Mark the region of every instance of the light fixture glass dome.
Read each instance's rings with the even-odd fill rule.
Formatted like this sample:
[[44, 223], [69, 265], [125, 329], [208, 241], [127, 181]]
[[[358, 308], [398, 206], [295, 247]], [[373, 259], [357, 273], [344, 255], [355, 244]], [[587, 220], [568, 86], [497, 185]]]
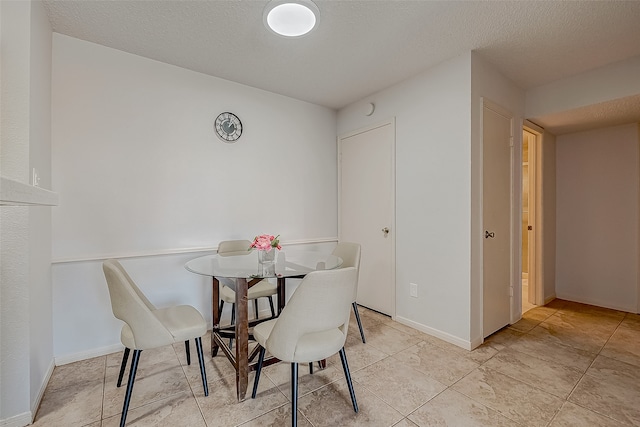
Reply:
[[298, 37], [307, 34], [316, 26], [319, 10], [315, 4], [309, 0], [274, 0], [269, 3], [264, 12], [264, 21], [266, 26], [277, 34], [288, 37]]

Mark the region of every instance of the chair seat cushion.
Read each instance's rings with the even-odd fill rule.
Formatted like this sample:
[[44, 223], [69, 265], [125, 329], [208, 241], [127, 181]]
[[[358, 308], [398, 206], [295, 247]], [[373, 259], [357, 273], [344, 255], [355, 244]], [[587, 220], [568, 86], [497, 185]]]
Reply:
[[273, 319], [254, 326], [253, 335], [255, 340], [275, 357], [281, 360], [289, 362], [306, 363], [322, 360], [327, 358], [339, 352], [344, 345], [345, 341], [345, 337], [342, 331], [338, 328], [324, 331], [305, 334], [298, 340], [293, 357], [282, 354], [278, 354], [270, 348], [267, 342], [270, 335], [276, 323], [277, 319]]
[[[247, 299], [251, 300], [263, 297], [267, 297], [275, 295], [277, 292], [277, 285], [272, 283], [265, 279], [249, 288], [248, 292]], [[227, 286], [222, 286], [220, 289], [220, 298], [226, 303], [235, 303], [235, 291], [231, 288]]]
[[308, 363], [320, 360], [325, 359], [339, 352], [344, 345], [345, 341], [345, 337], [341, 330], [338, 328], [320, 332], [305, 334], [299, 340], [296, 346], [295, 353], [291, 362]]
[[202, 336], [206, 333], [207, 325], [205, 320], [198, 310], [191, 306], [187, 305], [180, 305], [180, 306], [158, 309], [153, 312], [173, 336], [176, 342], [184, 341]]
[[264, 348], [266, 348], [266, 341], [271, 333], [277, 319], [273, 319], [260, 323], [253, 328], [253, 335], [255, 340]]

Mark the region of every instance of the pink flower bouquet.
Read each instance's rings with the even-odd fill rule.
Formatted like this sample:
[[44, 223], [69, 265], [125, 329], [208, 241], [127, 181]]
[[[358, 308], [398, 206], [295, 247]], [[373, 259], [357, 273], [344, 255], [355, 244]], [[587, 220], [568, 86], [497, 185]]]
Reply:
[[281, 249], [281, 245], [279, 243], [279, 235], [275, 236], [266, 234], [264, 234], [255, 237], [253, 241], [250, 245], [249, 250], [258, 249], [256, 250], [270, 252], [272, 248], [279, 250]]

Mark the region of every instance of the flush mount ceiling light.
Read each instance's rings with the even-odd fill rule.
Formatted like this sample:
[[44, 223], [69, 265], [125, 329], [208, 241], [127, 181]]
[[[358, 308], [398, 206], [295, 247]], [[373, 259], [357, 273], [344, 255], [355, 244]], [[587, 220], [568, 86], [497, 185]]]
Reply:
[[280, 35], [288, 37], [298, 37], [307, 34], [315, 28], [319, 14], [319, 8], [310, 0], [273, 0], [266, 6], [263, 16], [263, 20], [267, 28]]

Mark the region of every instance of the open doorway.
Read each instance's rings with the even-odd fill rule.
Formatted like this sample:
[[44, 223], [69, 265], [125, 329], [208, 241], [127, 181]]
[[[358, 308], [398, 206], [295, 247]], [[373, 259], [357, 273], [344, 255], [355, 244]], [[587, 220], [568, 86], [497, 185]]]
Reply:
[[524, 125], [523, 129], [522, 148], [522, 280], [522, 314], [542, 303], [540, 293], [539, 273], [540, 269], [538, 253], [541, 238], [540, 203], [540, 153], [541, 134], [535, 128]]

